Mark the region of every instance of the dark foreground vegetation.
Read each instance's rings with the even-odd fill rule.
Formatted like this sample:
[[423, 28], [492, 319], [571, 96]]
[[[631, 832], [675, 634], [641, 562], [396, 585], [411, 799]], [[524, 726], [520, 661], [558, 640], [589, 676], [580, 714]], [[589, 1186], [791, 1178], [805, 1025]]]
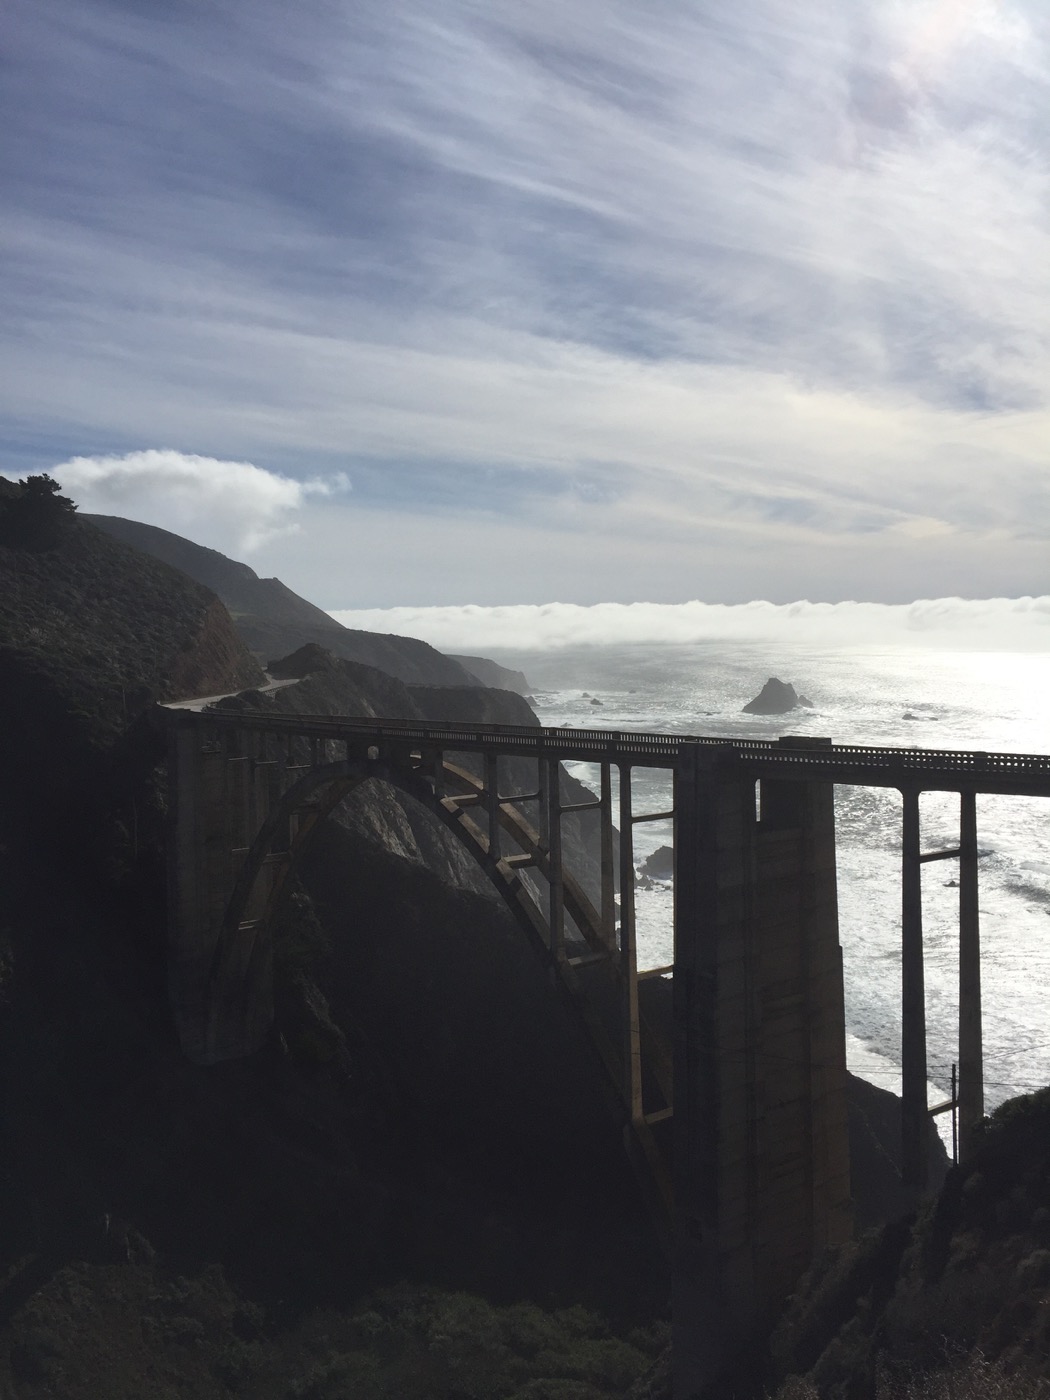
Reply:
[[770, 1343], [775, 1375], [797, 1377], [776, 1392], [778, 1400], [822, 1400], [826, 1397], [870, 1397], [874, 1400], [991, 1400], [1050, 1396], [1050, 1089], [1008, 1102], [988, 1121], [981, 1149], [969, 1165], [950, 1171], [940, 1192], [917, 1216], [870, 1232], [814, 1269], [790, 1304]]

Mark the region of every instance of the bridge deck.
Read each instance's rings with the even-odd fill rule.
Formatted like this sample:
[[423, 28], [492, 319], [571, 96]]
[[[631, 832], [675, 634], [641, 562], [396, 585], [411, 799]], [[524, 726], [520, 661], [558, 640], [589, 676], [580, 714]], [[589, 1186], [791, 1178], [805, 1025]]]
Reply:
[[674, 769], [687, 749], [698, 746], [717, 751], [728, 761], [737, 761], [755, 776], [788, 780], [821, 780], [843, 784], [946, 791], [967, 790], [1021, 796], [1050, 796], [1050, 755], [833, 744], [807, 737], [777, 741], [710, 735], [682, 735], [608, 730], [432, 722], [245, 712], [205, 712], [168, 711], [169, 722], [268, 732], [365, 744], [403, 743], [493, 754]]

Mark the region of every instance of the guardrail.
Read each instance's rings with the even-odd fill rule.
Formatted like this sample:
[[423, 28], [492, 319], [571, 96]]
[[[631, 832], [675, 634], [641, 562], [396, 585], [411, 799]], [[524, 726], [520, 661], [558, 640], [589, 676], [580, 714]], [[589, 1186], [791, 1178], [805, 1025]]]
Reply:
[[375, 718], [269, 714], [259, 711], [206, 711], [166, 710], [165, 723], [231, 730], [237, 729], [371, 743], [405, 742], [453, 750], [501, 752], [511, 756], [541, 756], [669, 768], [675, 768], [690, 748], [713, 749], [755, 771], [756, 776], [823, 779], [841, 783], [955, 789], [960, 786], [998, 792], [1050, 795], [1050, 755], [838, 744], [806, 737], [764, 740], [712, 735], [678, 735], [633, 731], [505, 725], [479, 725], [453, 721], [423, 722]]

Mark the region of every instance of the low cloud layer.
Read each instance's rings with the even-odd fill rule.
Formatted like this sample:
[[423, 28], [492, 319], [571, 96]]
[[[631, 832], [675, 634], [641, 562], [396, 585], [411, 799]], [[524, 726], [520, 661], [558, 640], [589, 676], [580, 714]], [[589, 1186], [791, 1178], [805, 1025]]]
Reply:
[[401, 608], [333, 611], [331, 615], [346, 626], [419, 637], [444, 650], [474, 652], [508, 649], [525, 650], [640, 643], [779, 642], [832, 646], [914, 645], [952, 650], [1024, 651], [1045, 650], [1050, 644], [1050, 595], [1032, 598], [971, 600], [952, 598], [924, 600], [901, 606], [857, 602], [772, 604], [763, 600], [741, 605], [714, 605], [695, 601], [679, 604], [600, 604], [588, 607], [559, 603], [538, 606]]
[[187, 535], [195, 541], [228, 552], [250, 553], [278, 536], [298, 530], [296, 516], [308, 498], [349, 490], [349, 482], [343, 473], [324, 479], [295, 480], [242, 461], [228, 461], [170, 450], [144, 450], [120, 456], [76, 457], [55, 466], [50, 472], [84, 512], [122, 516]]

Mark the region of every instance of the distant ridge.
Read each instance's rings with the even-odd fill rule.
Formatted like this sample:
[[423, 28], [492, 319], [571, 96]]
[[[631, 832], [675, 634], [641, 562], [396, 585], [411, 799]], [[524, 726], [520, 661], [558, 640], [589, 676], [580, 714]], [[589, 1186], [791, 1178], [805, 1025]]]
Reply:
[[472, 676], [486, 686], [512, 691], [524, 696], [529, 694], [531, 688], [525, 675], [520, 671], [507, 668], [494, 661], [482, 657], [450, 654], [450, 658], [460, 664]]
[[159, 527], [105, 515], [82, 516], [120, 541], [164, 561], [214, 591], [228, 608], [240, 637], [264, 664], [296, 650], [311, 641], [343, 658], [378, 669], [408, 684], [477, 686], [485, 683], [456, 661], [418, 639], [345, 628], [318, 607], [293, 592], [277, 578], [260, 578], [249, 566]]

